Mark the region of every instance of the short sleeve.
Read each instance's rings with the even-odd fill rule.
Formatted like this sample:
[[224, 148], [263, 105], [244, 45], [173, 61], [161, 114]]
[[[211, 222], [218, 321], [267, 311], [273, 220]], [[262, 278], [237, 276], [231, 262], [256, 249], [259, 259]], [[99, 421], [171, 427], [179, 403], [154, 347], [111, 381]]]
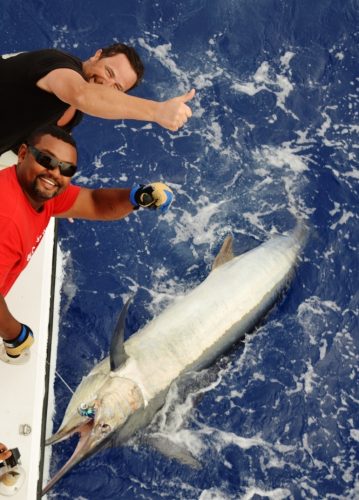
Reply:
[[63, 213], [67, 211], [72, 207], [76, 200], [82, 187], [70, 184], [65, 191], [58, 196], [53, 199], [54, 204], [53, 208], [52, 215], [57, 215]]

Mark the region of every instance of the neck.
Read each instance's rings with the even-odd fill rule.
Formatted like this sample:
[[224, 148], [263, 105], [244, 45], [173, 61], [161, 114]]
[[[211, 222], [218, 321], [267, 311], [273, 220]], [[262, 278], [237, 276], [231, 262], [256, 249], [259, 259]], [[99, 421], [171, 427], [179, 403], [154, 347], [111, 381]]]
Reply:
[[35, 200], [26, 193], [24, 192], [25, 195], [33, 209], [37, 212], [42, 212], [44, 205], [44, 203]]

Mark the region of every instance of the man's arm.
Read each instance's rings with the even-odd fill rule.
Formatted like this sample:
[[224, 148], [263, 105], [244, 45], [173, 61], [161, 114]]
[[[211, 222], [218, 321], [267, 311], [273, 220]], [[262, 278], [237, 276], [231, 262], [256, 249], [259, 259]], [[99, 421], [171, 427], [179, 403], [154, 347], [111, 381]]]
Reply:
[[108, 188], [90, 189], [82, 187], [72, 207], [66, 211], [56, 216], [62, 218], [78, 218], [90, 220], [118, 220], [128, 215], [133, 212], [134, 207], [130, 200], [130, 189], [126, 188]]
[[33, 331], [26, 325], [22, 324], [13, 317], [8, 308], [2, 294], [0, 294], [0, 338], [2, 338], [7, 355], [12, 358], [18, 358], [25, 350], [30, 348], [34, 341]]
[[126, 188], [109, 188], [89, 189], [81, 187], [76, 199], [71, 208], [64, 212], [55, 214], [57, 218], [78, 218], [92, 220], [117, 220], [125, 217], [138, 208], [155, 209], [161, 214], [167, 213], [173, 201], [173, 193], [170, 187], [161, 182], [154, 182], [146, 185], [142, 184], [133, 185], [132, 189]]
[[48, 92], [53, 93], [61, 100], [89, 115], [107, 119], [130, 119], [154, 122], [169, 130], [176, 131], [192, 116], [192, 111], [186, 103], [193, 98], [195, 93], [194, 89], [183, 95], [161, 102], [131, 96], [110, 87], [85, 81], [80, 74], [73, 70], [66, 68], [60, 68], [52, 71], [36, 83], [40, 88]]
[[2, 295], [0, 293], [0, 337], [2, 337], [7, 355], [12, 358], [18, 358], [25, 350], [30, 348], [34, 341], [32, 330], [26, 325], [22, 324], [15, 319], [10, 312]]
[[0, 335], [3, 339], [8, 340], [12, 340], [18, 336], [21, 329], [21, 323], [16, 320], [12, 315], [9, 310], [3, 297], [0, 293]]

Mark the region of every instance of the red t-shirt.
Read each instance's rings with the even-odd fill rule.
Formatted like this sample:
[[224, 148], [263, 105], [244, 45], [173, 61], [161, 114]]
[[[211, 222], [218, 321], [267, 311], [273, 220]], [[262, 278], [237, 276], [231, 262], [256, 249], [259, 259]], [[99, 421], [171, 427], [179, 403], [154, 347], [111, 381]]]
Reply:
[[61, 194], [45, 202], [42, 212], [37, 212], [31, 205], [18, 182], [16, 174], [16, 167], [13, 166], [0, 171], [0, 293], [5, 296], [30, 260], [42, 238], [51, 217], [66, 211], [73, 205], [80, 191], [80, 187], [71, 185]]

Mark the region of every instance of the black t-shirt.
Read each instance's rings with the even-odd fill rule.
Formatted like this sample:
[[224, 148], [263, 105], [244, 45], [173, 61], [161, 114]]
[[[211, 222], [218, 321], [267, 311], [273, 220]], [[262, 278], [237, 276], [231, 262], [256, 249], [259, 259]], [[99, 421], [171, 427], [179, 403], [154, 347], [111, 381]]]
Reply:
[[[10, 149], [15, 149], [32, 132], [37, 128], [49, 124], [55, 124], [67, 109], [69, 105], [58, 99], [55, 95], [45, 91], [36, 86], [36, 82], [53, 70], [61, 68], [67, 68], [72, 69], [84, 77], [81, 59], [55, 49], [46, 49], [38, 51], [23, 53], [4, 59], [0, 57], [0, 154]], [[63, 128], [70, 129], [80, 121], [82, 115], [79, 111], [70, 124]]]

